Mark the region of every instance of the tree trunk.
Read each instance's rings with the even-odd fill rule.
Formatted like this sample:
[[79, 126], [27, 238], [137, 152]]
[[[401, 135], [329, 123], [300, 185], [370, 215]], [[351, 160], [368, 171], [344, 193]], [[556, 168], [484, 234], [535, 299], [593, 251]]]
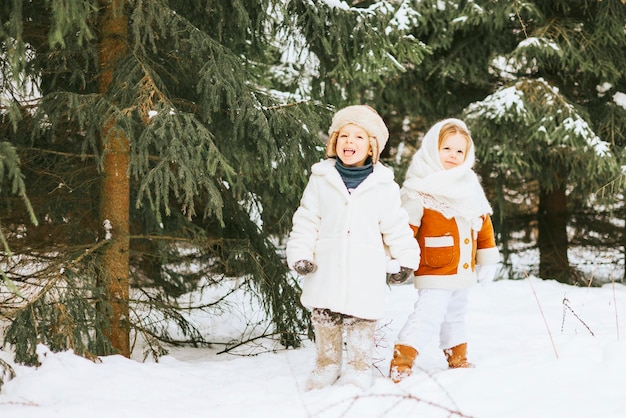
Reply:
[[[106, 299], [105, 303], [108, 326], [105, 332], [113, 348], [123, 356], [130, 357], [129, 288], [129, 221], [130, 183], [128, 174], [129, 160], [129, 142], [124, 132], [116, 127], [114, 119], [109, 119], [102, 128], [102, 147], [104, 162], [104, 168], [100, 199], [100, 219], [107, 235], [103, 238], [111, 240], [101, 253], [100, 284]], [[107, 94], [113, 83], [113, 71], [116, 65], [126, 53], [127, 33], [127, 18], [124, 13], [124, 0], [100, 0], [101, 13], [99, 25], [101, 29], [101, 43], [99, 47], [99, 59], [100, 67], [99, 90], [102, 95]]]
[[543, 189], [540, 192], [540, 197], [538, 217], [538, 244], [540, 255], [540, 261], [539, 274], [541, 278], [548, 279], [555, 279], [560, 282], [565, 283], [575, 283], [576, 279], [572, 275], [568, 259], [567, 216], [567, 209], [566, 207], [567, 199], [564, 188], [557, 188], [551, 191]]

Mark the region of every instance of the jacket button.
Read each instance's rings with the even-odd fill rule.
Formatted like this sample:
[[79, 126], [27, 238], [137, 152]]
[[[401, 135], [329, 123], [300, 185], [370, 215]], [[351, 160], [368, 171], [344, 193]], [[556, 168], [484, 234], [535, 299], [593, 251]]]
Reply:
[[463, 266], [464, 269], [468, 269], [469, 268], [469, 264], [468, 263], [464, 263]]
[[464, 242], [466, 245], [470, 243], [470, 242], [469, 238], [465, 238]]

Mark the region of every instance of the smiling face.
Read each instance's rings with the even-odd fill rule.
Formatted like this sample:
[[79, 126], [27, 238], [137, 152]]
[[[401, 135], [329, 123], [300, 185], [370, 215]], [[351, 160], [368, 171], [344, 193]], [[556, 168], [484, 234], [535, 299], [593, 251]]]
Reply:
[[363, 166], [368, 157], [372, 154], [369, 134], [362, 128], [353, 124], [348, 124], [339, 129], [336, 145], [336, 152], [337, 156], [342, 162], [346, 166], [358, 167]]
[[462, 164], [465, 160], [467, 153], [468, 145], [468, 141], [466, 137], [460, 133], [453, 133], [446, 136], [440, 141], [439, 148], [439, 157], [441, 163], [446, 170], [450, 169]]

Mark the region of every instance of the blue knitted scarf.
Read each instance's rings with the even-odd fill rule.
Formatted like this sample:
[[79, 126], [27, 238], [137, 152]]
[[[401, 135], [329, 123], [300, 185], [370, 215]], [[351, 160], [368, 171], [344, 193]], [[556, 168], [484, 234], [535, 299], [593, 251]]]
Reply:
[[357, 167], [349, 167], [344, 165], [339, 158], [337, 158], [335, 166], [348, 190], [350, 191], [358, 187], [362, 182], [366, 178], [373, 172], [373, 166], [371, 157], [368, 157], [363, 166]]

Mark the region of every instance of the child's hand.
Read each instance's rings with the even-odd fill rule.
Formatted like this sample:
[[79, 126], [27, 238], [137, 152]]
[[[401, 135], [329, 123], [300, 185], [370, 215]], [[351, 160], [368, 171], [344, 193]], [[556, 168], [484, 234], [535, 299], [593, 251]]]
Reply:
[[414, 271], [412, 268], [406, 267], [401, 267], [399, 273], [387, 274], [387, 282], [392, 285], [401, 284], [405, 283], [409, 278]]
[[476, 265], [476, 271], [477, 279], [479, 283], [485, 283], [492, 282], [494, 279], [497, 271], [498, 265], [496, 264], [489, 264], [487, 265]]
[[300, 260], [294, 263], [294, 269], [298, 274], [303, 276], [312, 273], [316, 271], [317, 267], [314, 263], [308, 260]]

